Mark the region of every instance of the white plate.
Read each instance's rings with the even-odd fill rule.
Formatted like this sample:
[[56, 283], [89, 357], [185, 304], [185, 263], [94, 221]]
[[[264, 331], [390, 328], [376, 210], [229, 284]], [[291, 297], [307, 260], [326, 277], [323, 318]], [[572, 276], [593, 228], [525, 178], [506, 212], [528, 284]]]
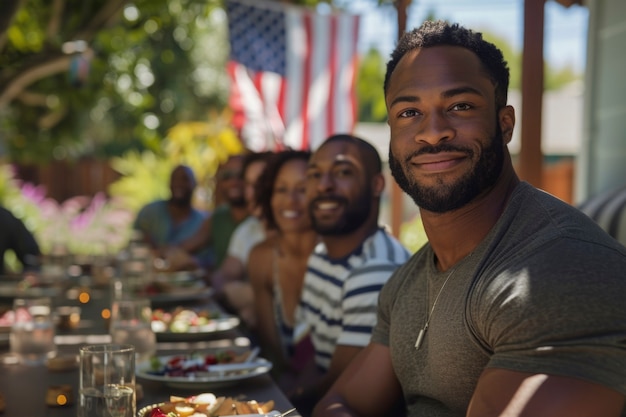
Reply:
[[[170, 376], [158, 375], [151, 373], [152, 369], [150, 361], [143, 361], [136, 366], [136, 375], [141, 378], [148, 380], [156, 381], [173, 388], [184, 389], [215, 388], [233, 385], [239, 381], [259, 376], [268, 373], [272, 368], [272, 363], [263, 358], [256, 358], [253, 362], [249, 363], [225, 364], [215, 365], [211, 367], [216, 371], [197, 373], [196, 375], [182, 376]], [[182, 355], [174, 355], [157, 357], [164, 364], [172, 358], [177, 357]]]
[[[140, 408], [137, 413], [137, 417], [148, 417], [150, 411], [162, 404], [153, 404]], [[268, 413], [264, 414], [253, 414], [237, 415], [240, 417], [280, 417], [281, 413], [277, 410], [273, 410]]]
[[213, 319], [206, 325], [190, 327], [186, 332], [174, 332], [167, 330], [163, 330], [159, 327], [160, 322], [152, 322], [152, 328], [159, 342], [191, 341], [198, 340], [203, 340], [208, 336], [221, 332], [231, 330], [240, 325], [240, 319], [233, 316], [223, 317]]

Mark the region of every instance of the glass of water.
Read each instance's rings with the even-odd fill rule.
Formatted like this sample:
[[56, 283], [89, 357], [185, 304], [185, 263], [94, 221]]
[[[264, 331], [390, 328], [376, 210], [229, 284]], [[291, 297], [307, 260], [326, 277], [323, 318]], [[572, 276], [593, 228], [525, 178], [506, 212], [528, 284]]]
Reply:
[[15, 355], [20, 362], [28, 364], [41, 364], [56, 353], [56, 347], [54, 341], [55, 331], [51, 307], [51, 300], [47, 297], [41, 298], [16, 298], [13, 303], [14, 320], [12, 324], [10, 336], [10, 347], [11, 353]]
[[103, 344], [80, 347], [80, 364], [78, 417], [136, 417], [135, 370], [135, 351], [132, 345]]
[[138, 361], [148, 360], [156, 351], [156, 337], [151, 326], [152, 312], [150, 300], [133, 298], [131, 299], [118, 299], [113, 302], [112, 307], [110, 326], [110, 331], [112, 343], [121, 344], [130, 344], [134, 346], [136, 355]]

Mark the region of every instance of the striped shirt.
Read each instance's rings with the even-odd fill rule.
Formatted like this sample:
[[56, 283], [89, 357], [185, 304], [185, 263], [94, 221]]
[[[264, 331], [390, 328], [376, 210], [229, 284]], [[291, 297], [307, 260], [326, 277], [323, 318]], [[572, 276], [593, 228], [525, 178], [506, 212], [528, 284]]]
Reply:
[[410, 254], [398, 241], [382, 228], [366, 239], [361, 246], [342, 259], [330, 259], [322, 242], [315, 249], [309, 258], [299, 310], [297, 316], [299, 321], [308, 325], [315, 350], [315, 362], [321, 368], [327, 370], [336, 345], [343, 345], [363, 347], [368, 345], [376, 319], [378, 296], [381, 288], [398, 266], [408, 260]]

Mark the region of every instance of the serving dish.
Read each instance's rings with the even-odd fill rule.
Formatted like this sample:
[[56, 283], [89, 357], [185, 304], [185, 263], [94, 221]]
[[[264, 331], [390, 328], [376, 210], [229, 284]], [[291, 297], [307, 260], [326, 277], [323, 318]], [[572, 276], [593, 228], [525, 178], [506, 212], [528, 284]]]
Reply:
[[[136, 376], [143, 379], [159, 382], [172, 388], [185, 389], [211, 389], [233, 385], [240, 381], [263, 375], [269, 372], [272, 368], [272, 363], [265, 359], [258, 357], [250, 361], [237, 363], [222, 363], [212, 364], [205, 368], [190, 366], [185, 366], [185, 371], [177, 371], [166, 373], [166, 364], [178, 360], [183, 355], [172, 355], [168, 356], [156, 356], [149, 360], [143, 361], [136, 365]], [[206, 362], [205, 358], [196, 355], [196, 363], [201, 364]], [[188, 360], [193, 361], [193, 358]]]
[[204, 416], [208, 417], [233, 415], [253, 417], [283, 417], [295, 410], [294, 409], [281, 413], [273, 409], [275, 404], [272, 400], [265, 402], [258, 402], [254, 400], [238, 400], [231, 397], [218, 397], [211, 393], [204, 393], [187, 397], [171, 396], [169, 401], [149, 405], [138, 410], [138, 417], [165, 417], [172, 416], [181, 417], [190, 416], [199, 417]]
[[[158, 404], [153, 404], [145, 406], [141, 408], [137, 411], [137, 417], [150, 417], [150, 414], [154, 408], [159, 407], [162, 403]], [[282, 417], [281, 411], [273, 410], [269, 412], [264, 414], [237, 414], [237, 416], [242, 417]]]
[[162, 342], [189, 341], [202, 340], [214, 334], [234, 329], [240, 324], [240, 319], [234, 316], [223, 313], [206, 310], [198, 310], [181, 307], [177, 307], [172, 310], [156, 309], [153, 310], [151, 325], [153, 331], [156, 335], [157, 341]]

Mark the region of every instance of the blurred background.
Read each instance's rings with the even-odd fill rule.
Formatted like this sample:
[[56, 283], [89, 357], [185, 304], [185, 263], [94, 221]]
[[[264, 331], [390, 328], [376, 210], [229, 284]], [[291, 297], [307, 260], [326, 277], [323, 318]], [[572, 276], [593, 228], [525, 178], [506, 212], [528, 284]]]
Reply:
[[[208, 211], [214, 206], [214, 177], [219, 163], [247, 146], [232, 123], [233, 111], [229, 105], [230, 81], [227, 68], [230, 52], [228, 17], [222, 0], [4, 0], [0, 6], [0, 204], [10, 209], [36, 236], [45, 253], [60, 245], [77, 254], [113, 253], [126, 245], [137, 209], [151, 200], [168, 197], [168, 177], [175, 164], [184, 163], [194, 168], [199, 184], [193, 204]], [[440, 18], [461, 23], [479, 31], [503, 50], [511, 68], [510, 103], [516, 107], [518, 126], [511, 148], [523, 178], [575, 206], [590, 198], [620, 188], [626, 181], [625, 109], [622, 103], [625, 65], [621, 59], [626, 33], [626, 6], [622, 0], [412, 0], [390, 1], [360, 0], [310, 1], [275, 1], [282, 7], [293, 5], [313, 7], [320, 15], [343, 11], [361, 16], [358, 33], [358, 60], [355, 83], [357, 121], [353, 132], [375, 143], [386, 161], [389, 140], [382, 86], [386, 63], [400, 32], [419, 25], [423, 20]], [[381, 220], [413, 250], [425, 242], [417, 209], [410, 200], [400, 195], [389, 178]], [[536, 148], [533, 163], [525, 161], [524, 125], [534, 127]], [[526, 125], [521, 124], [523, 103], [538, 102], [539, 118], [526, 109]], [[530, 95], [524, 88], [535, 75], [540, 94]], [[525, 66], [533, 55], [539, 53], [539, 74]], [[532, 41], [532, 33], [539, 33], [539, 41]]]

